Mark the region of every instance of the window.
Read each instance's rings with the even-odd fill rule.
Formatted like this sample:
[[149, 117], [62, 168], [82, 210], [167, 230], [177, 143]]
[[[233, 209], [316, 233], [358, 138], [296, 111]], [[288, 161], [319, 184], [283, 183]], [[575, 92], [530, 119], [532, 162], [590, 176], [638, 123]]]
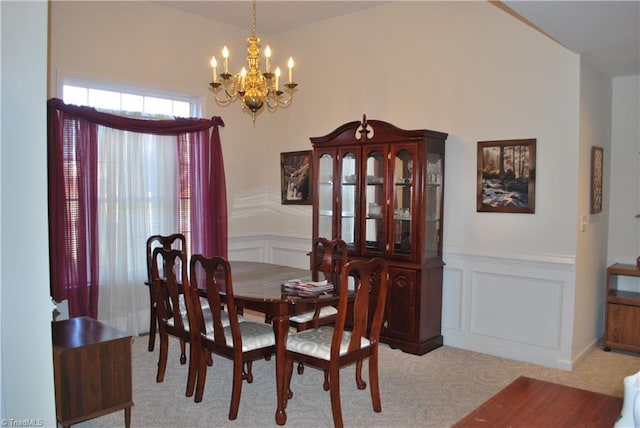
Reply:
[[154, 96], [142, 93], [136, 93], [132, 91], [124, 91], [110, 90], [92, 87], [68, 84], [64, 84], [62, 90], [64, 103], [94, 107], [100, 109], [121, 112], [138, 112], [145, 115], [156, 116], [194, 117], [199, 104], [188, 97], [170, 96]]
[[[195, 98], [173, 94], [159, 94], [152, 91], [138, 90], [125, 88], [121, 90], [115, 89], [109, 85], [92, 82], [85, 84], [80, 78], [77, 84], [74, 79], [66, 79], [62, 87], [62, 98], [65, 103], [93, 107], [100, 110], [106, 110], [116, 114], [129, 115], [133, 113], [141, 114], [145, 117], [158, 119], [168, 117], [194, 117], [200, 109], [200, 105]], [[167, 187], [158, 177], [162, 177], [157, 172], [158, 168], [162, 168], [164, 173], [168, 172], [166, 167], [161, 167], [157, 160], [166, 158], [166, 149], [164, 154], [159, 151], [157, 142], [163, 138], [147, 135], [144, 139], [147, 164], [145, 168], [149, 173], [150, 190], [145, 193], [146, 197], [134, 206], [146, 212], [146, 216], [152, 227], [150, 234], [166, 233], [175, 233], [166, 228], [167, 219], [159, 219], [156, 213], [166, 211], [166, 206], [160, 210], [156, 201], [173, 199], [174, 195], [159, 195], [158, 191]], [[187, 242], [186, 248], [189, 254], [191, 228], [189, 220], [190, 216], [189, 188], [179, 190], [179, 208], [175, 221], [180, 232], [184, 234]], [[120, 162], [124, 159], [102, 157], [99, 160], [99, 186], [100, 190], [98, 198], [102, 213], [110, 212], [104, 207], [115, 202], [112, 198], [108, 198], [105, 190], [106, 171], [113, 169], [109, 165], [115, 162]], [[125, 162], [135, 161], [129, 157]]]

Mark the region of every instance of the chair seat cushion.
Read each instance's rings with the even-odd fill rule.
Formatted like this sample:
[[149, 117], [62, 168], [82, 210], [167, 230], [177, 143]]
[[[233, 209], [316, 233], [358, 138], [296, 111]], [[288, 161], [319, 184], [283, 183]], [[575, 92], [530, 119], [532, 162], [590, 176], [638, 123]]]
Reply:
[[[290, 317], [291, 322], [299, 323], [303, 323], [307, 322], [312, 321], [315, 313], [315, 311], [310, 311]], [[335, 315], [339, 312], [334, 306], [325, 306], [320, 309], [319, 318], [323, 318]]]
[[[184, 294], [180, 294], [179, 297], [179, 303], [180, 311], [183, 316], [187, 314], [186, 304], [184, 300]], [[204, 310], [209, 308], [209, 304], [207, 299], [203, 297], [200, 297], [200, 300], [201, 306]]]
[[[206, 307], [203, 307], [203, 316], [205, 324], [205, 331], [209, 332], [213, 331], [213, 319], [207, 303]], [[221, 320], [223, 327], [227, 327], [230, 324], [228, 314], [227, 312], [221, 312]], [[186, 331], [190, 331], [189, 325], [188, 316], [185, 310], [185, 312], [181, 314], [184, 327]], [[173, 326], [174, 322], [173, 317], [167, 321], [167, 325]], [[243, 317], [239, 316], [237, 322], [242, 323], [245, 321]]]
[[[242, 341], [242, 351], [244, 352], [256, 349], [275, 345], [275, 338], [273, 328], [268, 324], [245, 321], [239, 324]], [[225, 326], [224, 331], [227, 347], [233, 347], [233, 340], [230, 326]], [[208, 331], [206, 337], [210, 340], [214, 340], [213, 331]]]
[[[298, 353], [312, 356], [326, 360], [330, 359], [331, 342], [333, 336], [334, 328], [329, 326], [323, 326], [315, 329], [311, 329], [296, 333], [289, 334], [287, 340], [286, 349]], [[346, 354], [352, 333], [348, 331], [344, 331], [339, 354], [342, 355]], [[360, 347], [362, 348], [370, 346], [370, 340], [363, 336], [360, 340]]]

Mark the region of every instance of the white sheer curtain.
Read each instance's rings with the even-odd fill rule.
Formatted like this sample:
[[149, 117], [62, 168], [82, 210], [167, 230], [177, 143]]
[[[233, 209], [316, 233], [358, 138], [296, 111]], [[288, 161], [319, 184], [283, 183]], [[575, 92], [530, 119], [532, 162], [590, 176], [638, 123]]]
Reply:
[[177, 204], [178, 180], [178, 167], [177, 144], [175, 136], [159, 136], [122, 131], [99, 126], [98, 141], [98, 188], [99, 266], [99, 284], [98, 311], [99, 319], [129, 334], [136, 335], [149, 330], [149, 289], [143, 284], [147, 277], [146, 258], [146, 239], [153, 234], [169, 234], [178, 232]]

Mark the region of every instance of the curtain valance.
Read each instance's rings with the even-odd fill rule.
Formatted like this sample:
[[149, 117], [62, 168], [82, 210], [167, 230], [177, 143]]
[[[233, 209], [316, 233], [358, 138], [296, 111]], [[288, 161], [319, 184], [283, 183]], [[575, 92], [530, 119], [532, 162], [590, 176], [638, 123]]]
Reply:
[[48, 101], [50, 115], [53, 111], [58, 110], [70, 114], [79, 119], [83, 119], [99, 125], [121, 130], [159, 135], [175, 135], [203, 130], [216, 126], [225, 126], [221, 117], [215, 116], [210, 119], [192, 118], [178, 118], [165, 120], [145, 119], [141, 119], [125, 117], [99, 111], [91, 107], [81, 106], [66, 104], [60, 99], [53, 98]]

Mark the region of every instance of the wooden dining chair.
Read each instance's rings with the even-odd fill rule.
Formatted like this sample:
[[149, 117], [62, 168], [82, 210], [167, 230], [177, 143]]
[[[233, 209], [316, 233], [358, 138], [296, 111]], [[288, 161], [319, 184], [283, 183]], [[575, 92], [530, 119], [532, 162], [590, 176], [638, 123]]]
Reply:
[[[371, 396], [374, 412], [381, 412], [381, 406], [378, 376], [378, 347], [381, 328], [383, 323], [388, 281], [388, 268], [385, 260], [380, 257], [369, 260], [356, 260], [348, 262], [343, 268], [339, 281], [340, 296], [335, 326], [325, 326], [289, 334], [286, 346], [286, 374], [287, 398], [293, 398], [290, 385], [294, 361], [302, 361], [305, 365], [318, 368], [329, 373], [329, 386], [334, 427], [343, 427], [341, 407], [339, 374], [342, 367], [356, 363], [355, 375], [358, 389], [365, 389], [366, 385], [361, 376], [363, 360], [369, 359], [369, 379]], [[353, 278], [355, 288], [354, 292], [353, 311], [347, 311], [349, 296], [349, 277]], [[344, 331], [348, 321], [352, 321], [352, 331]], [[348, 314], [352, 320], [347, 320]]]
[[[168, 342], [169, 336], [174, 336], [180, 340], [182, 350], [184, 354], [184, 345], [191, 340], [188, 316], [189, 312], [195, 312], [192, 308], [193, 300], [185, 293], [184, 300], [181, 295], [181, 289], [188, 294], [188, 288], [189, 279], [187, 275], [187, 258], [183, 251], [158, 247], [152, 251], [151, 276], [157, 313], [158, 330], [160, 341], [160, 348], [156, 381], [163, 382], [167, 364], [168, 348]], [[185, 396], [192, 397], [194, 390], [196, 375], [194, 359], [199, 357], [194, 347], [190, 345], [190, 360], [186, 392]], [[163, 275], [159, 275], [162, 268]]]
[[[186, 253], [186, 240], [183, 234], [176, 233], [169, 235], [153, 235], [148, 238], [146, 242], [147, 272], [147, 284], [149, 288], [150, 306], [150, 322], [148, 348], [150, 352], [154, 350], [155, 344], [157, 320], [156, 321], [157, 313], [152, 284], [151, 270], [152, 268], [153, 250], [159, 246], [167, 250], [172, 249], [176, 249]], [[181, 362], [183, 365], [186, 361], [185, 348], [185, 344], [181, 343]], [[160, 278], [165, 277], [164, 272], [160, 271]]]
[[[238, 311], [234, 299], [231, 267], [226, 259], [219, 257], [208, 258], [198, 254], [192, 256], [190, 263], [190, 287], [192, 300], [200, 289], [205, 291], [208, 305], [205, 309], [198, 305], [191, 305], [196, 309], [190, 317], [192, 336], [192, 343], [197, 343], [199, 350], [198, 369], [195, 402], [201, 402], [203, 395], [207, 372], [207, 358], [210, 353], [221, 355], [233, 361], [232, 388], [229, 415], [230, 420], [236, 419], [239, 407], [243, 379], [252, 384], [252, 361], [264, 358], [268, 360], [275, 351], [275, 337], [272, 327], [266, 324], [247, 321], [239, 322]], [[212, 323], [206, 322], [206, 313], [210, 314]], [[224, 321], [225, 317], [229, 321], [227, 326]]]
[[[323, 237], [316, 237], [313, 241], [312, 250], [310, 256], [310, 268], [313, 281], [317, 281], [326, 280], [334, 285], [337, 291], [339, 278], [342, 268], [348, 261], [347, 245], [343, 240], [339, 239], [329, 240]], [[321, 325], [334, 323], [337, 315], [337, 308], [328, 304], [327, 306], [318, 307], [314, 311], [310, 311], [290, 317], [289, 322], [297, 331], [301, 331]], [[304, 364], [300, 362], [297, 370], [299, 374], [303, 374], [304, 370]]]
[[[314, 238], [310, 259], [310, 268], [313, 281], [319, 281], [326, 280], [330, 283], [337, 284], [343, 265], [347, 263], [348, 259], [347, 247], [345, 242], [340, 239], [329, 240], [322, 237]], [[333, 306], [323, 306], [311, 311], [290, 317], [290, 325], [298, 331], [302, 331], [320, 324], [332, 323], [336, 320], [337, 309]]]

